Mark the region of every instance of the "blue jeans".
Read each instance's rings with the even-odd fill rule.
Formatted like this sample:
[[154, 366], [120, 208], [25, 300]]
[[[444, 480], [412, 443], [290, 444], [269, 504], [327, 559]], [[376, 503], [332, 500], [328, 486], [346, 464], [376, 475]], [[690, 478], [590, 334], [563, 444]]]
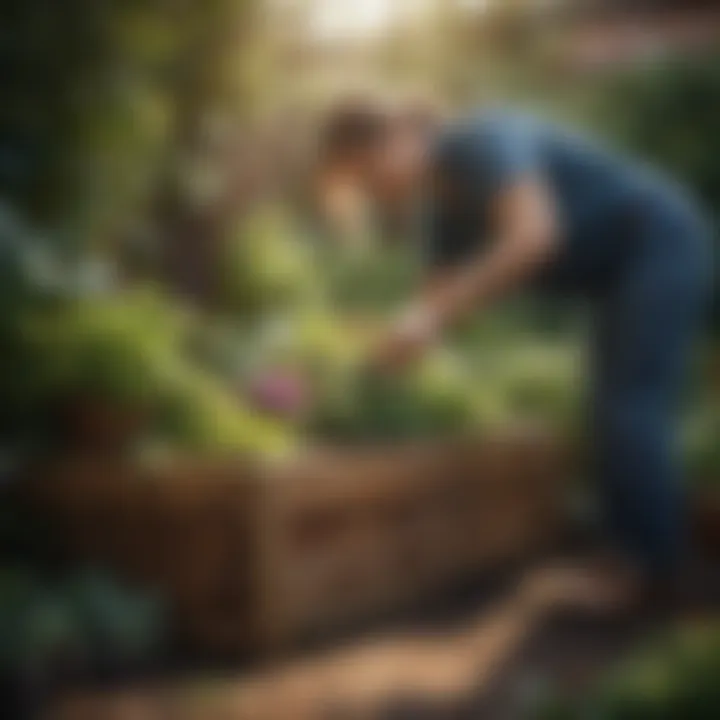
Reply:
[[709, 234], [697, 216], [677, 202], [646, 201], [640, 209], [627, 256], [615, 278], [598, 302], [595, 340], [594, 435], [598, 471], [608, 529], [614, 542], [651, 574], [671, 572], [683, 553], [685, 542], [683, 482], [679, 446], [679, 409], [690, 352], [710, 295], [711, 260]]

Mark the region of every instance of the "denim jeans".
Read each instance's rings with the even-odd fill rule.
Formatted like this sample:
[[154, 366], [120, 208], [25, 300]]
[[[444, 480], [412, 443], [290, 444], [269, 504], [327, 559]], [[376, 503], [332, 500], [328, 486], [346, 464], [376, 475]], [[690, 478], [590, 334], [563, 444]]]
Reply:
[[651, 574], [671, 572], [685, 549], [685, 523], [682, 460], [679, 453], [680, 407], [691, 350], [710, 298], [711, 272], [710, 233], [696, 214], [678, 203], [647, 200], [639, 207], [627, 257], [610, 286], [597, 302], [594, 360], [595, 364], [593, 416], [596, 460], [607, 528], [614, 542]]

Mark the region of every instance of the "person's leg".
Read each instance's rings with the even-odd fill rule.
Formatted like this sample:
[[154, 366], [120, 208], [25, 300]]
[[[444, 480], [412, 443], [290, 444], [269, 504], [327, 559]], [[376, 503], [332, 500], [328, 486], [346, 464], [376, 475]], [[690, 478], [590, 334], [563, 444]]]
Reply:
[[708, 257], [706, 240], [692, 223], [658, 209], [655, 221], [648, 222], [637, 244], [637, 250], [601, 309], [599, 327], [594, 430], [599, 472], [609, 529], [620, 550], [645, 573], [658, 576], [674, 571], [684, 547], [684, 507], [679, 446], [679, 404], [689, 354], [698, 329], [708, 293]]

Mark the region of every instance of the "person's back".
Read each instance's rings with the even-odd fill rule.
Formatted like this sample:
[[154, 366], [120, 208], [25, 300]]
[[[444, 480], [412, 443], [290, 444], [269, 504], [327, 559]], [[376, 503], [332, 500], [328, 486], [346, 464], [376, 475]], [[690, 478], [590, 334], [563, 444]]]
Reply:
[[554, 198], [562, 227], [562, 250], [552, 267], [538, 280], [547, 288], [595, 294], [604, 286], [627, 253], [642, 209], [649, 204], [660, 206], [667, 212], [700, 223], [700, 214], [682, 187], [655, 169], [626, 157], [579, 133], [529, 114], [499, 110], [483, 110], [445, 127], [436, 140], [433, 153], [436, 170], [453, 191], [436, 197], [433, 211], [442, 228], [443, 248], [435, 248], [438, 261], [451, 261], [473, 251], [491, 236], [487, 215], [492, 198], [503, 186], [524, 175], [538, 176], [547, 185]]

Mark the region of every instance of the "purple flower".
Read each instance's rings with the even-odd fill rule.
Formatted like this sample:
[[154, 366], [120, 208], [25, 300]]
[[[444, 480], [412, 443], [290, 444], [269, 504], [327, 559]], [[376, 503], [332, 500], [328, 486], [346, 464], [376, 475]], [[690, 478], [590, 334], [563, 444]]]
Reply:
[[309, 397], [308, 388], [302, 377], [296, 373], [286, 370], [271, 370], [263, 373], [252, 380], [248, 389], [248, 396], [250, 401], [256, 408], [269, 413], [287, 417], [292, 417], [300, 415], [307, 409]]

